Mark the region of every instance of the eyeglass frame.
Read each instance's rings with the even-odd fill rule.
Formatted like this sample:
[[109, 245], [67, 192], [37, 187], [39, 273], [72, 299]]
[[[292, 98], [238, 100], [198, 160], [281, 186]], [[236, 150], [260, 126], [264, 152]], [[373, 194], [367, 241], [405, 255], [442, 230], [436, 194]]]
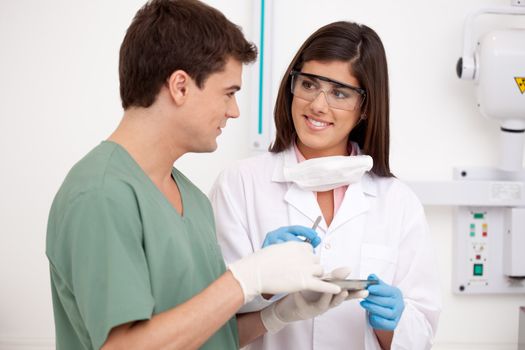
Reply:
[[[362, 107], [367, 95], [366, 90], [352, 85], [348, 84], [332, 79], [314, 74], [302, 72], [293, 69], [290, 73], [291, 79], [294, 79], [295, 76], [300, 75], [310, 78], [316, 79], [341, 86], [355, 91], [361, 95], [361, 102], [358, 108]], [[295, 96], [293, 92], [292, 86], [292, 82], [290, 79], [290, 92]], [[333, 109], [334, 107], [329, 106]], [[337, 109], [339, 108], [334, 108]], [[343, 110], [345, 109], [340, 109]]]

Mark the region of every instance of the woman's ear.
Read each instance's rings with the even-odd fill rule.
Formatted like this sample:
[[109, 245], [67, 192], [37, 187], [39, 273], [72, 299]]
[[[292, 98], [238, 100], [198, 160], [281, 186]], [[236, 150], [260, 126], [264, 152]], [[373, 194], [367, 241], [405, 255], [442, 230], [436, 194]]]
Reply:
[[169, 93], [172, 99], [177, 106], [181, 105], [186, 101], [188, 94], [188, 89], [191, 82], [191, 78], [185, 71], [181, 70], [177, 70], [170, 75], [167, 82]]

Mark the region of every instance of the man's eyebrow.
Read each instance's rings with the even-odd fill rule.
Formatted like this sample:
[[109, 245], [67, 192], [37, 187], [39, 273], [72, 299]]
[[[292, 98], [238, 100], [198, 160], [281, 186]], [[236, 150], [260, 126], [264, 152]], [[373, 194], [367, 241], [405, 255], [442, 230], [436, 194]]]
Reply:
[[231, 86], [230, 86], [224, 89], [228, 91], [232, 90], [235, 91], [238, 91], [242, 88], [238, 85], [233, 85]]

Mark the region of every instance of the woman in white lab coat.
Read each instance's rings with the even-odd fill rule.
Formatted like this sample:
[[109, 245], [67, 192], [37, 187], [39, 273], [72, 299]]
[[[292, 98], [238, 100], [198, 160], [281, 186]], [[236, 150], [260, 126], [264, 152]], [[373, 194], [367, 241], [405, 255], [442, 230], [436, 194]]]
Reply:
[[[436, 330], [440, 309], [440, 297], [435, 257], [422, 206], [410, 189], [394, 177], [389, 168], [389, 98], [387, 65], [383, 45], [375, 32], [366, 26], [347, 22], [335, 22], [321, 28], [309, 37], [292, 60], [281, 82], [275, 108], [276, 138], [268, 153], [242, 161], [219, 176], [210, 194], [216, 217], [217, 235], [227, 263], [234, 261], [266, 245], [291, 239], [277, 231], [269, 232], [276, 227], [292, 225], [311, 226], [319, 215], [323, 218], [317, 230], [321, 242], [315, 249], [326, 272], [341, 266], [353, 267], [348, 278], [381, 280], [379, 285], [369, 287], [369, 296], [364, 300], [349, 300], [313, 319], [291, 323], [277, 332], [270, 332], [253, 343], [249, 348], [270, 350], [283, 349], [429, 349]], [[272, 303], [263, 299], [259, 303]]]

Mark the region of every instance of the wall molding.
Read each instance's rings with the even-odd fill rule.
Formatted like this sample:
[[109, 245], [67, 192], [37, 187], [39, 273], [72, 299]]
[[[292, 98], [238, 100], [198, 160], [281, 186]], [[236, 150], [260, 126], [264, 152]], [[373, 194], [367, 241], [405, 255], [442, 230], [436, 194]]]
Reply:
[[13, 337], [0, 337], [0, 350], [55, 350], [55, 338], [31, 338], [27, 337], [23, 338], [21, 337], [17, 338]]
[[[55, 350], [55, 342], [54, 338], [26, 338], [4, 337], [0, 337], [0, 350]], [[433, 350], [516, 350], [517, 346], [516, 343], [489, 343], [491, 344], [483, 343], [457, 343], [439, 342], [434, 345]]]
[[432, 348], [434, 350], [517, 350], [517, 343], [457, 343], [441, 342], [437, 342]]

